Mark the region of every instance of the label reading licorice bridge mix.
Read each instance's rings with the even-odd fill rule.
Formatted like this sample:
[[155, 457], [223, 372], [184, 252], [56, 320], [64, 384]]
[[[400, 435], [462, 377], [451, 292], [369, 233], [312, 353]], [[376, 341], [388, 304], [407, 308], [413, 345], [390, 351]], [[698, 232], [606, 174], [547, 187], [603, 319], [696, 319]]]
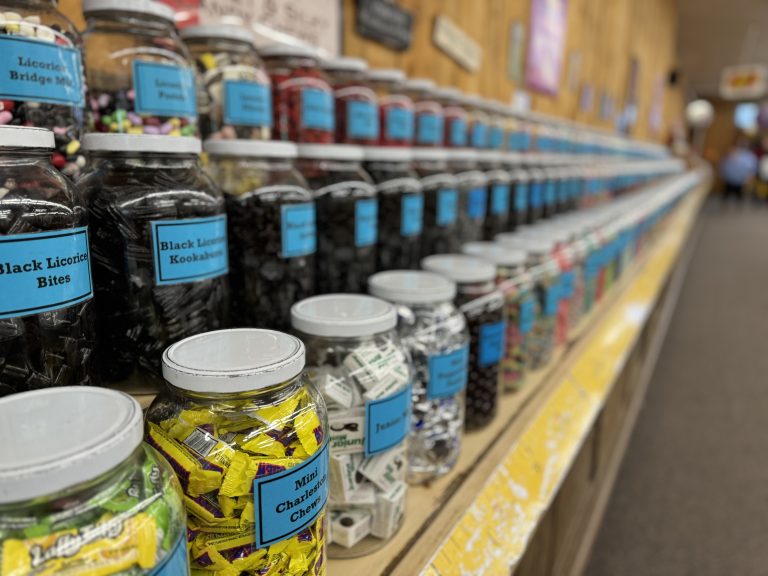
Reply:
[[226, 216], [221, 215], [208, 218], [156, 221], [151, 222], [156, 284], [161, 285], [179, 284], [213, 278], [228, 273], [227, 239]]
[[498, 363], [502, 359], [505, 345], [506, 321], [500, 321], [495, 323], [484, 324], [480, 327], [479, 342], [478, 365], [481, 367], [489, 366]]
[[407, 194], [402, 196], [401, 205], [401, 236], [406, 237], [415, 236], [421, 234], [423, 225], [423, 211], [424, 199], [421, 194]]
[[363, 247], [375, 244], [378, 236], [377, 231], [378, 203], [376, 199], [362, 199], [355, 202], [355, 243], [356, 247]]
[[89, 299], [93, 295], [87, 226], [73, 229], [49, 232], [0, 236], [0, 314], [0, 318], [18, 317], [68, 307]]
[[268, 85], [250, 81], [234, 80], [224, 80], [224, 122], [227, 124], [247, 126], [272, 126], [272, 112], [271, 91]]
[[367, 401], [365, 405], [366, 415], [365, 453], [366, 457], [386, 451], [400, 444], [406, 437], [410, 428], [411, 394], [411, 385], [403, 386], [401, 391], [391, 396], [379, 400]]
[[451, 226], [456, 222], [458, 214], [458, 191], [455, 189], [440, 189], [437, 193], [437, 201], [436, 222], [438, 226], [442, 227]]
[[194, 72], [191, 68], [164, 63], [137, 60], [133, 61], [133, 82], [135, 94], [135, 113], [162, 116], [172, 116], [193, 117], [197, 115], [196, 93]]
[[430, 400], [452, 396], [462, 391], [466, 386], [468, 374], [469, 349], [467, 344], [460, 348], [446, 353], [429, 356], [427, 396]]
[[314, 203], [287, 204], [281, 207], [281, 224], [282, 258], [291, 258], [313, 254], [316, 250], [316, 213]]

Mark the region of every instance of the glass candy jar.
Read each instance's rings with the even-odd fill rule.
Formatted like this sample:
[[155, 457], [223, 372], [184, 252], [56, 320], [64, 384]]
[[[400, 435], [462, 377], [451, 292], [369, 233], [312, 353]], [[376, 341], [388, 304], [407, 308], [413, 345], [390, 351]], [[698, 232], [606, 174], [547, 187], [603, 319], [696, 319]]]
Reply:
[[335, 142], [345, 144], [374, 145], [378, 142], [379, 130], [378, 96], [367, 84], [366, 72], [369, 68], [362, 58], [341, 57], [325, 61], [321, 64], [334, 91], [336, 124]]
[[379, 142], [380, 146], [411, 146], [414, 136], [414, 103], [404, 92], [403, 83], [406, 75], [399, 69], [374, 69], [368, 71], [367, 78], [372, 88], [377, 92], [379, 99], [379, 115], [380, 119]]
[[424, 228], [422, 233], [421, 258], [434, 254], [457, 252], [460, 245], [458, 230], [459, 193], [457, 180], [449, 170], [448, 163], [448, 151], [443, 148], [413, 148], [414, 169], [420, 178], [424, 197]]
[[526, 225], [528, 214], [528, 210], [530, 179], [527, 171], [521, 168], [517, 168], [510, 172], [510, 183], [512, 198], [512, 206], [510, 210], [510, 217], [508, 223], [508, 231], [512, 232], [521, 227]]
[[468, 146], [467, 127], [468, 120], [467, 113], [462, 104], [462, 96], [460, 91], [455, 88], [439, 88], [435, 90], [435, 95], [437, 102], [443, 107], [444, 125], [444, 146], [448, 148], [462, 148]]
[[459, 197], [458, 217], [459, 227], [459, 236], [461, 243], [482, 240], [484, 227], [488, 209], [488, 181], [486, 175], [479, 169], [477, 151], [470, 149], [450, 150], [449, 157], [449, 166], [458, 183]]
[[434, 96], [435, 83], [429, 79], [421, 78], [406, 79], [403, 86], [405, 94], [412, 99], [414, 105], [415, 123], [414, 146], [423, 147], [437, 147], [443, 145], [443, 131], [444, 127], [443, 108]]
[[489, 147], [488, 131], [489, 123], [489, 117], [486, 110], [486, 103], [484, 99], [476, 94], [468, 94], [463, 97], [462, 102], [467, 114], [468, 146], [477, 149], [484, 149]]
[[503, 161], [506, 157], [500, 152], [487, 150], [479, 152], [479, 166], [484, 172], [487, 181], [488, 207], [483, 226], [483, 238], [490, 241], [499, 233], [507, 231], [511, 214], [511, 177], [509, 172], [503, 168]]

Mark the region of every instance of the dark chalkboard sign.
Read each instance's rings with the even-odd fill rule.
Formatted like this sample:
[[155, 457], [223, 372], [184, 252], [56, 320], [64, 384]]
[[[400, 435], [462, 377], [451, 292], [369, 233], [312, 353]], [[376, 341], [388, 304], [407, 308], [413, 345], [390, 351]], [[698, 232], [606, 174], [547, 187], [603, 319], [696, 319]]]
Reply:
[[362, 36], [378, 42], [398, 51], [405, 51], [410, 47], [412, 40], [413, 16], [410, 12], [403, 9], [391, 1], [383, 0], [357, 0], [356, 31]]

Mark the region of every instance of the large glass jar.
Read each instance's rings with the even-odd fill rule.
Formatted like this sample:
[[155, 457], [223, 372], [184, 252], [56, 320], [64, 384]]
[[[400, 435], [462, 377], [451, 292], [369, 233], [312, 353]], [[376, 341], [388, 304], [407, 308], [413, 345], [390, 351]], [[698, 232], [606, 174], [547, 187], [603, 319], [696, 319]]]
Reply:
[[87, 27], [83, 35], [86, 79], [89, 93], [89, 131], [135, 134], [182, 136], [194, 136], [197, 132], [198, 111], [194, 65], [174, 26], [174, 10], [165, 4], [143, 0], [84, 0], [83, 7]]
[[509, 172], [503, 168], [504, 155], [500, 152], [487, 150], [479, 152], [479, 167], [483, 170], [487, 180], [488, 207], [483, 226], [483, 239], [491, 241], [497, 234], [508, 231], [511, 208], [511, 177]]
[[448, 169], [448, 151], [443, 148], [428, 149], [424, 148], [413, 149], [414, 168], [421, 179], [424, 198], [424, 228], [422, 233], [421, 258], [434, 254], [457, 252], [460, 245], [458, 230], [459, 193], [457, 180]]
[[399, 147], [366, 147], [364, 168], [376, 185], [379, 205], [378, 210], [378, 231], [377, 270], [408, 269], [418, 269], [421, 250], [421, 236], [423, 228], [424, 197], [418, 176], [411, 166], [412, 156], [410, 149]]
[[368, 68], [367, 63], [361, 58], [341, 57], [322, 62], [322, 66], [328, 76], [329, 81], [334, 90], [336, 127], [335, 142], [345, 144], [374, 145], [379, 141], [379, 125], [378, 96], [367, 84], [366, 72]]
[[434, 93], [437, 101], [443, 108], [444, 124], [444, 146], [450, 148], [463, 148], [468, 145], [467, 128], [467, 113], [463, 106], [461, 92], [455, 88], [437, 88]]
[[206, 138], [243, 139], [270, 139], [273, 120], [271, 84], [263, 63], [256, 52], [253, 35], [247, 28], [223, 23], [193, 26], [182, 29], [181, 35], [195, 62], [197, 70], [197, 88], [201, 137]]
[[161, 352], [171, 343], [187, 336], [226, 326], [228, 314], [228, 283], [227, 227], [223, 195], [199, 166], [200, 141], [193, 138], [170, 138], [147, 135], [87, 134], [83, 144], [90, 157], [89, 170], [77, 184], [88, 210], [97, 316], [97, 364], [101, 378], [107, 382], [131, 384], [133, 391], [155, 391], [159, 384]]
[[313, 297], [297, 303], [292, 310], [292, 325], [307, 346], [307, 372], [316, 389], [320, 390], [328, 406], [330, 457], [330, 509], [332, 542], [328, 552], [330, 557], [352, 557], [367, 554], [384, 546], [400, 528], [405, 515], [407, 460], [406, 439], [410, 430], [412, 368], [409, 357], [396, 334], [397, 314], [391, 304], [370, 296], [337, 294]]
[[468, 145], [473, 148], [478, 149], [483, 149], [488, 148], [489, 141], [488, 137], [489, 117], [486, 110], [486, 103], [484, 99], [476, 94], [468, 94], [463, 97], [462, 102], [467, 115]]
[[210, 571], [214, 574], [292, 576], [296, 574], [325, 575], [327, 561], [325, 555], [327, 535], [326, 507], [329, 487], [328, 468], [328, 424], [324, 401], [304, 375], [305, 351], [303, 343], [293, 336], [272, 330], [236, 329], [204, 333], [173, 344], [163, 353], [163, 373], [167, 386], [155, 399], [146, 415], [146, 440], [172, 465], [181, 484], [188, 516], [187, 538], [192, 571]]
[[369, 291], [372, 295], [394, 303], [398, 314], [398, 333], [413, 362], [411, 429], [408, 444], [408, 480], [412, 483], [425, 483], [453, 469], [459, 455], [464, 418], [464, 391], [467, 383], [469, 352], [469, 336], [464, 315], [452, 304], [456, 294], [455, 284], [443, 276], [423, 271], [391, 271], [376, 274], [369, 281]]
[[429, 79], [421, 78], [412, 78], [405, 81], [403, 86], [405, 94], [413, 100], [415, 117], [415, 133], [413, 145], [420, 147], [437, 147], [443, 145], [443, 131], [444, 127], [443, 108], [435, 97], [435, 83]]
[[0, 400], [0, 421], [11, 434], [0, 447], [0, 549], [2, 553], [2, 573], [9, 575], [97, 574], [178, 575], [189, 573], [184, 506], [180, 486], [170, 466], [150, 447], [142, 443], [142, 412], [138, 402], [125, 394], [101, 388], [79, 387], [50, 389], [24, 393]]
[[319, 63], [320, 57], [314, 49], [304, 46], [276, 44], [260, 48], [259, 52], [265, 63], [272, 82], [273, 126], [273, 138], [301, 143], [330, 143], [334, 141], [335, 119], [333, 91]]
[[316, 217], [314, 200], [306, 182], [295, 167], [297, 148], [295, 144], [276, 141], [230, 140], [207, 140], [204, 147], [210, 158], [209, 172], [224, 193], [227, 209], [230, 273], [229, 278], [232, 325], [287, 330], [290, 326], [290, 307], [296, 302], [314, 294], [316, 235]]
[[371, 87], [378, 93], [379, 103], [379, 116], [380, 120], [379, 141], [380, 146], [411, 146], [414, 136], [414, 104], [410, 97], [405, 95], [403, 87], [405, 75], [400, 69], [373, 69], [368, 72], [367, 77]]
[[486, 175], [479, 169], [477, 151], [470, 149], [459, 149], [449, 151], [449, 166], [458, 183], [459, 197], [458, 219], [459, 225], [459, 238], [461, 243], [482, 240], [484, 227], [488, 209], [488, 181]]
[[430, 256], [422, 260], [422, 267], [426, 270], [443, 275], [457, 284], [456, 304], [464, 314], [469, 328], [470, 344], [468, 379], [466, 394], [465, 425], [467, 430], [475, 430], [489, 424], [497, 412], [498, 400], [500, 364], [504, 356], [504, 343], [506, 328], [503, 295], [496, 288], [496, 267], [488, 261], [472, 256], [450, 254]]
[[0, 125], [0, 396], [25, 390], [90, 383], [94, 338], [91, 266], [85, 211], [81, 199], [67, 179], [51, 166], [51, 152], [55, 146], [53, 132], [44, 129]]
[[86, 162], [80, 147], [85, 101], [85, 85], [83, 79], [80, 36], [72, 23], [57, 9], [55, 0], [0, 0], [0, 13], [2, 20], [0, 27], [0, 52], [3, 62], [3, 79], [0, 85], [0, 125], [11, 125], [47, 128], [54, 131], [55, 148], [52, 154], [52, 161], [55, 167], [74, 180]]

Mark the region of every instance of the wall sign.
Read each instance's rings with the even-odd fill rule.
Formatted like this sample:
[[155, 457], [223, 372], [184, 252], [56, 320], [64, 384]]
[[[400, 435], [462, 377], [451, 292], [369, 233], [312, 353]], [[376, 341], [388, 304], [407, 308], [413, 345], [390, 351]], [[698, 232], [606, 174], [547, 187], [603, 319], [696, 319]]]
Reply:
[[752, 100], [761, 98], [765, 96], [768, 89], [768, 70], [765, 65], [755, 64], [731, 66], [724, 68], [721, 74], [720, 85], [720, 93], [723, 98], [729, 100]]
[[471, 72], [479, 70], [482, 58], [482, 48], [457, 25], [448, 18], [442, 15], [435, 16], [433, 31], [433, 43], [465, 69]]
[[410, 47], [412, 40], [413, 17], [411, 13], [401, 8], [391, 1], [383, 0], [357, 0], [356, 23], [356, 31], [362, 36], [378, 42], [398, 51], [405, 51]]
[[559, 89], [564, 53], [567, 18], [567, 0], [533, 0], [531, 10], [530, 36], [526, 70], [526, 77], [528, 85], [531, 89], [551, 95], [556, 95]]
[[519, 84], [523, 82], [524, 47], [525, 37], [525, 26], [521, 21], [517, 21], [510, 24], [509, 35], [509, 44], [507, 74], [509, 79], [513, 82]]

